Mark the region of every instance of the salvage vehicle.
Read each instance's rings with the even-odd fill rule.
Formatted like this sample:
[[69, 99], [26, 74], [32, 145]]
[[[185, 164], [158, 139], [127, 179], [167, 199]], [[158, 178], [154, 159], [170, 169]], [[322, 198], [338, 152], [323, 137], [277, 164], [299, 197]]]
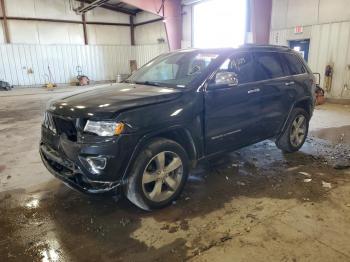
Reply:
[[202, 160], [220, 153], [235, 150], [268, 139], [275, 139], [277, 147], [286, 152], [294, 152], [300, 149], [307, 137], [309, 121], [313, 113], [315, 98], [315, 78], [307, 65], [297, 53], [287, 47], [273, 46], [245, 45], [238, 48], [212, 49], [196, 49], [180, 50], [160, 55], [135, 72], [124, 82], [72, 95], [51, 103], [44, 115], [40, 151], [43, 162], [50, 172], [69, 186], [80, 191], [93, 194], [102, 193], [123, 193], [132, 203], [145, 210], [150, 210], [164, 207], [172, 203], [182, 191], [191, 168]]

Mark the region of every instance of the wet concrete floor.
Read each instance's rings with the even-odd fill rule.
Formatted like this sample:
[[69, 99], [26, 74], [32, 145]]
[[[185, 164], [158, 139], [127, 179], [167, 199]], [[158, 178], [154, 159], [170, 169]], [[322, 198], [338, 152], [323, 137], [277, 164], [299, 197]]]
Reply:
[[[150, 213], [141, 211], [124, 199], [119, 200], [103, 197], [89, 197], [71, 190], [52, 177], [41, 164], [37, 151], [39, 137], [41, 114], [48, 99], [60, 95], [41, 91], [32, 95], [16, 95], [15, 90], [12, 97], [0, 94], [0, 137], [1, 141], [0, 158], [0, 261], [238, 261], [350, 261], [350, 171], [348, 167], [350, 158], [350, 147], [349, 143], [350, 125], [347, 121], [348, 108], [340, 108], [340, 118], [335, 128], [318, 123], [324, 114], [332, 114], [334, 108], [325, 106], [315, 112], [311, 134], [301, 151], [293, 154], [284, 154], [276, 148], [272, 141], [267, 141], [206, 161], [193, 171], [181, 197], [168, 208]], [[65, 89], [61, 92], [71, 92]]]

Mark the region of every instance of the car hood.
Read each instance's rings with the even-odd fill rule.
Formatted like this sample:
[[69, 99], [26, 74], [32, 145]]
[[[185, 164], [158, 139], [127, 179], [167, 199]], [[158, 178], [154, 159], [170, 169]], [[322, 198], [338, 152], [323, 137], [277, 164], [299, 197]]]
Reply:
[[113, 117], [118, 112], [127, 109], [165, 102], [175, 99], [181, 95], [181, 90], [171, 88], [154, 86], [123, 83], [114, 84], [75, 94], [56, 101], [50, 105], [49, 111], [59, 115], [70, 117], [85, 117], [89, 118], [94, 117]]

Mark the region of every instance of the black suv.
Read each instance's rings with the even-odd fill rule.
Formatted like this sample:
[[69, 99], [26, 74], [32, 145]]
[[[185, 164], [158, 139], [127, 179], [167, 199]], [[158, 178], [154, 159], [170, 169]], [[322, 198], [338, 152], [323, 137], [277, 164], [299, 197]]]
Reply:
[[45, 114], [42, 129], [40, 151], [43, 162], [50, 172], [69, 186], [83, 192], [90, 193], [123, 192], [131, 202], [143, 209], [148, 210], [166, 206], [178, 197], [185, 184], [190, 169], [203, 159], [225, 151], [231, 151], [270, 138], [275, 138], [277, 147], [286, 152], [298, 151], [307, 137], [309, 120], [313, 113], [315, 80], [311, 71], [299, 55], [287, 47], [247, 45], [236, 49], [199, 49], [181, 50], [161, 55], [151, 61], [133, 74], [122, 83], [111, 85], [64, 98], [51, 104]]

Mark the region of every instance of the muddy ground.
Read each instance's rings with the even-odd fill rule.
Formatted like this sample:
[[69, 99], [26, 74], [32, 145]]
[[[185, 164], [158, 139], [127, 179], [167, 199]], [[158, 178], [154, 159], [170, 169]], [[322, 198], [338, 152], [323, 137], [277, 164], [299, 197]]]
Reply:
[[66, 94], [74, 89], [63, 89], [52, 92], [34, 90], [16, 90], [0, 95], [0, 261], [240, 261], [350, 261], [350, 161], [350, 106], [325, 105], [317, 109], [311, 124], [311, 134], [300, 152], [292, 154], [282, 154], [271, 141], [267, 141], [206, 161], [193, 171], [181, 197], [168, 208], [150, 213], [141, 211], [124, 199], [89, 197], [71, 190], [52, 177], [41, 164], [38, 152], [41, 116], [46, 102], [51, 98]]

